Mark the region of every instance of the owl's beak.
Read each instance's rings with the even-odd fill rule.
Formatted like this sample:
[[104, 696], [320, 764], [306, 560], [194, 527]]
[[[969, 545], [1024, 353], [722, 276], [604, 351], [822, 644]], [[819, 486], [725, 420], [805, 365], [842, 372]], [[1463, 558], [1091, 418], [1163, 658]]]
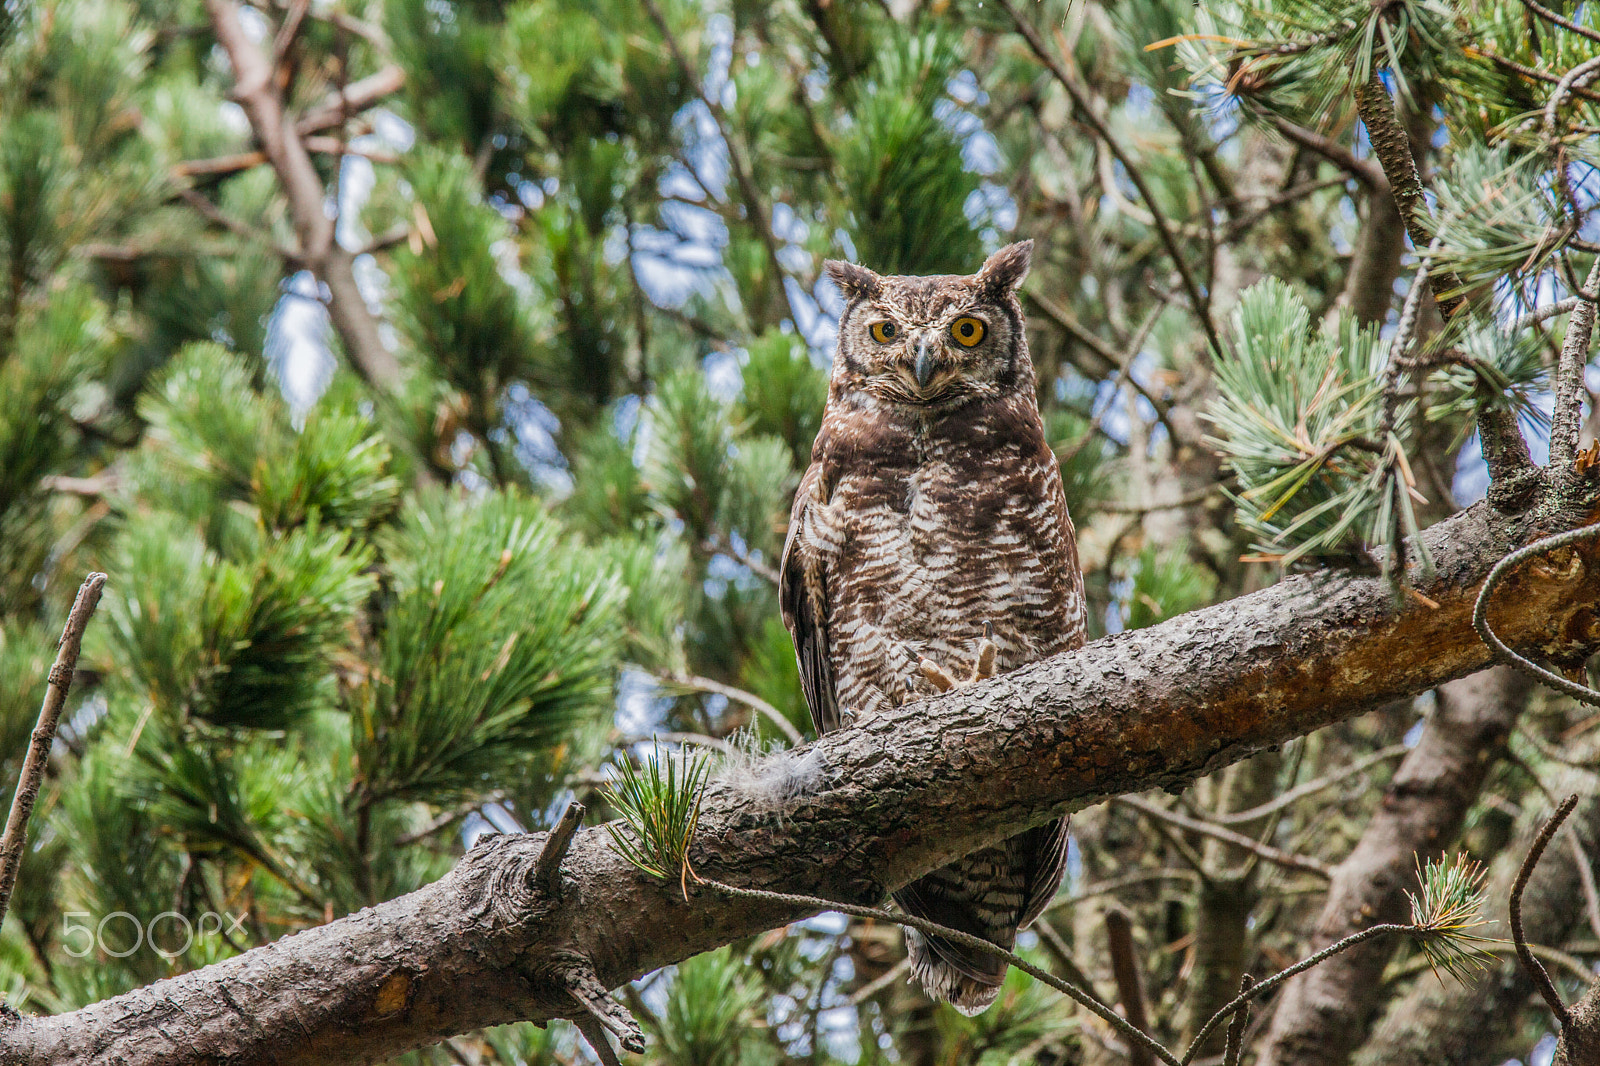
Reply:
[[932, 381], [937, 369], [929, 349], [929, 342], [927, 338], [923, 338], [918, 341], [917, 348], [917, 356], [914, 366], [914, 376], [919, 388], [925, 390]]

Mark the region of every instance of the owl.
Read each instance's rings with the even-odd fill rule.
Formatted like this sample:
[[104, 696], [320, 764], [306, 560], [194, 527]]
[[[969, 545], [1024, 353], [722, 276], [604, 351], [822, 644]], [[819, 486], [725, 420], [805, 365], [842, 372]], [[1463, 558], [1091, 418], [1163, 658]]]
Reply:
[[[1042, 428], [1017, 289], [1029, 270], [1031, 240], [1000, 249], [972, 276], [881, 276], [864, 267], [831, 261], [825, 267], [845, 296], [824, 418], [794, 503], [780, 570], [781, 611], [794, 643], [804, 692], [818, 733], [1083, 645], [1086, 631], [1084, 589], [1058, 464]], [[1058, 888], [1066, 855], [1067, 821], [1062, 819], [981, 849], [910, 884], [894, 895], [903, 910], [1011, 949], [1018, 931], [1037, 917]], [[912, 975], [930, 995], [974, 1015], [996, 999], [1007, 964], [988, 953], [910, 933]]]

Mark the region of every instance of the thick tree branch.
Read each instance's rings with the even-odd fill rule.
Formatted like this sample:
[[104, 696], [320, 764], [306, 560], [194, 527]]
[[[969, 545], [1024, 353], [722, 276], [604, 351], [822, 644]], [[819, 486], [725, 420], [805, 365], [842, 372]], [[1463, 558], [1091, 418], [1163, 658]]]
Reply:
[[[1412, 583], [1439, 607], [1396, 606], [1383, 579], [1333, 572], [1293, 577], [1261, 592], [1111, 638], [940, 698], [932, 705], [918, 702], [821, 738], [798, 757], [826, 770], [811, 793], [779, 801], [784, 789], [743, 790], [714, 781], [705, 796], [691, 858], [695, 869], [718, 881], [848, 902], [869, 902], [976, 847], [1117, 794], [1185, 784], [1255, 752], [1477, 669], [1490, 662], [1470, 620], [1476, 588], [1494, 561], [1517, 544], [1588, 520], [1594, 493], [1574, 502], [1550, 492], [1513, 517], [1481, 504], [1425, 532], [1438, 571]], [[424, 889], [216, 964], [64, 1015], [24, 1019], [0, 1034], [0, 1061], [21, 1066], [117, 1061], [124, 1064], [373, 1062], [466, 1030], [517, 1020], [571, 1016], [575, 1008], [558, 961], [583, 957], [605, 987], [805, 915], [805, 907], [697, 889], [647, 879], [612, 850], [606, 832], [577, 833], [563, 864], [563, 895], [553, 900], [533, 877], [546, 835], [494, 837], [471, 851], [449, 875]], [[1510, 642], [1526, 648], [1596, 643], [1591, 605], [1600, 597], [1600, 553], [1587, 543], [1573, 551], [1578, 564], [1555, 572], [1526, 567], [1513, 576], [1495, 627]], [[795, 753], [764, 764], [780, 786], [793, 784]]]

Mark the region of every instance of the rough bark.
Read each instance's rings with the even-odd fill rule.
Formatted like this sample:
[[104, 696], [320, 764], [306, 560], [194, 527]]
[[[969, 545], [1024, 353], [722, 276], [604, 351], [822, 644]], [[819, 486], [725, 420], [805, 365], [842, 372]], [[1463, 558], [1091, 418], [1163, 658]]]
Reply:
[[[1394, 1001], [1374, 1035], [1355, 1057], [1355, 1066], [1491, 1066], [1528, 1053], [1529, 1047], [1507, 1048], [1535, 988], [1514, 957], [1508, 957], [1487, 974], [1468, 984], [1421, 974], [1404, 997]], [[1530, 943], [1552, 946], [1563, 945], [1585, 921], [1583, 894], [1573, 853], [1568, 846], [1552, 846], [1534, 871], [1523, 897], [1524, 930]], [[1483, 936], [1509, 938], [1506, 919], [1509, 890], [1535, 833], [1548, 818], [1549, 809], [1528, 809], [1514, 839], [1492, 865], [1485, 913], [1491, 924], [1477, 931]], [[1561, 832], [1577, 832], [1591, 863], [1600, 855], [1600, 799], [1584, 797]]]
[[[1362, 323], [1382, 325], [1394, 300], [1394, 283], [1399, 276], [1406, 245], [1406, 227], [1382, 169], [1367, 159], [1364, 164], [1378, 171], [1377, 180], [1368, 184], [1361, 225], [1358, 229], [1349, 270], [1339, 301]], [[1413, 172], [1424, 165], [1434, 131], [1430, 107], [1409, 106], [1402, 99], [1400, 109], [1409, 135]]]
[[[1263, 591], [1094, 644], [930, 701], [914, 703], [821, 738], [805, 754], [828, 768], [819, 790], [771, 810], [726, 784], [714, 783], [705, 796], [691, 859], [696, 870], [722, 881], [846, 901], [870, 901], [982, 845], [1116, 794], [1185, 784], [1265, 748], [1483, 667], [1489, 656], [1469, 621], [1476, 590], [1492, 563], [1517, 544], [1583, 523], [1595, 499], [1588, 490], [1580, 501], [1545, 498], [1513, 517], [1481, 504], [1425, 532], [1438, 572], [1415, 587], [1439, 606], [1395, 602], [1383, 579], [1335, 572], [1293, 577]], [[581, 960], [610, 988], [675, 961], [801, 917], [794, 906], [727, 895], [649, 880], [625, 864], [598, 829], [573, 839], [558, 899], [544, 893], [533, 876], [544, 835], [497, 837], [471, 851], [450, 874], [424, 889], [213, 965], [61, 1016], [26, 1018], [0, 1033], [0, 1063], [32, 1066], [109, 1062], [140, 1065], [373, 1062], [475, 1027], [574, 1014], [569, 975]], [[1504, 599], [1516, 608], [1490, 612], [1503, 638], [1523, 648], [1595, 643], [1600, 553], [1574, 549], [1567, 567], [1529, 566], [1509, 580]]]
[[[1367, 130], [1373, 153], [1379, 160], [1389, 184], [1394, 203], [1414, 246], [1419, 252], [1429, 247], [1432, 237], [1424, 192], [1408, 133], [1397, 117], [1392, 100], [1375, 72], [1366, 82], [1356, 86], [1355, 95], [1358, 112]], [[1464, 285], [1454, 272], [1436, 269], [1430, 272], [1429, 281], [1442, 313], [1447, 319], [1465, 303]], [[1440, 293], [1453, 294], [1439, 299]]]
[[1592, 984], [1581, 1000], [1571, 1006], [1569, 1022], [1563, 1027], [1551, 1066], [1593, 1066], [1600, 1061], [1600, 982]]
[[[1440, 687], [1437, 706], [1417, 744], [1401, 764], [1353, 852], [1337, 867], [1308, 948], [1312, 953], [1372, 925], [1407, 921], [1409, 914], [1407, 891], [1415, 887], [1416, 862], [1439, 857], [1460, 831], [1464, 819], [1531, 693], [1532, 682], [1510, 667], [1500, 666]], [[1394, 938], [1379, 938], [1353, 947], [1290, 981], [1282, 993], [1259, 1061], [1264, 1066], [1342, 1066], [1363, 1041], [1373, 1015], [1386, 997], [1382, 976], [1398, 945]]]

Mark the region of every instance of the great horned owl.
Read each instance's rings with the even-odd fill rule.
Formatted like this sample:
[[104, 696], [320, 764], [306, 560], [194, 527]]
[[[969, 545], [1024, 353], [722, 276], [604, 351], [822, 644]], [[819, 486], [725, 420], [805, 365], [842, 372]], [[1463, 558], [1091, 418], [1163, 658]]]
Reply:
[[[883, 277], [865, 268], [832, 261], [825, 266], [846, 297], [824, 419], [794, 503], [781, 568], [781, 608], [795, 645], [804, 692], [818, 733], [837, 730], [849, 716], [872, 714], [1084, 644], [1085, 604], [1075, 541], [1057, 462], [1043, 432], [1017, 288], [1028, 271], [1031, 240], [999, 250], [973, 276]], [[986, 847], [921, 878], [894, 894], [903, 910], [1011, 949], [1018, 931], [1037, 917], [1059, 886], [1066, 854], [1067, 822], [1063, 819]], [[975, 1015], [995, 1000], [1007, 966], [994, 956], [912, 933], [912, 974], [929, 994]]]

